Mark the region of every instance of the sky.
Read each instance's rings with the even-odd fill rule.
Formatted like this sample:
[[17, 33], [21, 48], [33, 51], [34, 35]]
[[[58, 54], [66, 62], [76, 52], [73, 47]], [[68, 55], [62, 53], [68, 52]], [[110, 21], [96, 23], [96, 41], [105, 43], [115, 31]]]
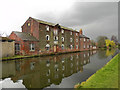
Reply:
[[21, 27], [29, 17], [31, 17], [45, 21], [59, 24], [70, 28], [76, 29], [79, 31], [82, 27], [83, 33], [83, 34], [89, 37], [94, 40], [99, 36], [106, 36], [109, 38], [113, 35], [118, 36], [118, 1], [120, 0], [2, 0], [0, 3], [0, 34], [7, 35], [11, 35], [9, 34], [13, 31], [21, 31]]

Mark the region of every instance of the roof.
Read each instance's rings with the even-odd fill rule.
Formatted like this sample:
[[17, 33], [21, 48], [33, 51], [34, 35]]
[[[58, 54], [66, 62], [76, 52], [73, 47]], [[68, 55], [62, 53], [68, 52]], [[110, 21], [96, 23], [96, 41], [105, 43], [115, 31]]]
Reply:
[[10, 42], [15, 40], [10, 39], [7, 37], [0, 37], [0, 41], [9, 41], [7, 42], [11, 41]]
[[[52, 26], [58, 25], [57, 24], [49, 22], [43, 21], [38, 19], [32, 18], [33, 19], [40, 23], [46, 24]], [[78, 31], [75, 30], [71, 28], [66, 27], [59, 25], [62, 29], [65, 29], [78, 32]]]
[[90, 38], [84, 35], [79, 35], [80, 38], [85, 38], [89, 39]]
[[38, 41], [35, 37], [30, 34], [25, 32], [21, 32], [13, 31], [15, 34], [23, 40], [30, 41]]

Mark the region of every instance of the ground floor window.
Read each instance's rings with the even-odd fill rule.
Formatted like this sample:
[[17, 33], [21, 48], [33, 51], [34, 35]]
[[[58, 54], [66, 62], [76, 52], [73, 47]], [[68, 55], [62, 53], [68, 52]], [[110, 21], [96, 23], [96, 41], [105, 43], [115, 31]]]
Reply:
[[76, 49], [78, 49], [78, 45], [76, 45]]
[[20, 44], [16, 43], [15, 46], [15, 50], [18, 51], [20, 50]]
[[34, 51], [35, 49], [35, 44], [34, 43], [30, 43], [30, 51]]
[[64, 44], [61, 45], [62, 51], [64, 48]]
[[89, 48], [89, 45], [87, 45], [87, 48]]
[[73, 45], [70, 45], [70, 49], [72, 50], [73, 49]]
[[85, 48], [85, 43], [84, 45], [84, 50]]
[[46, 50], [49, 51], [50, 47], [50, 45], [48, 43], [46, 46]]

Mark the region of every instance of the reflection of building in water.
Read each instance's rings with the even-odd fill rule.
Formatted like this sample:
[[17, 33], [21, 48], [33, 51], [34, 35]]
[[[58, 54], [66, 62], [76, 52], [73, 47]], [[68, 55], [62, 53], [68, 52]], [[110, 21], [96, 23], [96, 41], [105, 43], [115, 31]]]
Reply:
[[15, 62], [17, 61], [12, 61], [7, 63], [7, 64], [3, 62], [4, 66], [3, 68], [6, 68], [6, 66], [10, 65], [9, 72], [8, 69], [4, 69], [4, 73], [3, 71], [4, 76], [9, 77], [12, 73], [12, 80], [16, 81], [22, 79], [24, 84], [26, 88], [43, 88], [51, 85], [52, 84], [59, 85], [61, 82], [63, 78], [70, 76], [74, 73], [81, 72], [83, 71], [83, 65], [90, 63], [90, 52], [82, 52], [78, 53], [68, 54], [56, 56], [41, 57], [39, 58], [32, 58], [29, 60], [22, 60]]

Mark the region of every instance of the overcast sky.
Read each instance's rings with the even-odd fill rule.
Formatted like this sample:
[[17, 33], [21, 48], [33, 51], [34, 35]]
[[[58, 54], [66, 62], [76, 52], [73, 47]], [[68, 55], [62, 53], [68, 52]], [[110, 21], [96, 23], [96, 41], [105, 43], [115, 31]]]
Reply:
[[28, 18], [31, 17], [46, 21], [55, 23], [59, 23], [61, 25], [75, 29], [79, 30], [81, 27], [83, 30], [83, 32], [84, 34], [92, 39], [94, 39], [98, 36], [103, 35], [110, 37], [112, 36], [110, 35], [114, 35], [118, 36], [118, 1], [120, 0], [104, 0], [104, 2], [101, 2], [102, 0], [59, 0], [2, 0], [0, 3], [0, 33], [5, 33], [8, 35], [13, 31], [21, 31], [21, 27]]

